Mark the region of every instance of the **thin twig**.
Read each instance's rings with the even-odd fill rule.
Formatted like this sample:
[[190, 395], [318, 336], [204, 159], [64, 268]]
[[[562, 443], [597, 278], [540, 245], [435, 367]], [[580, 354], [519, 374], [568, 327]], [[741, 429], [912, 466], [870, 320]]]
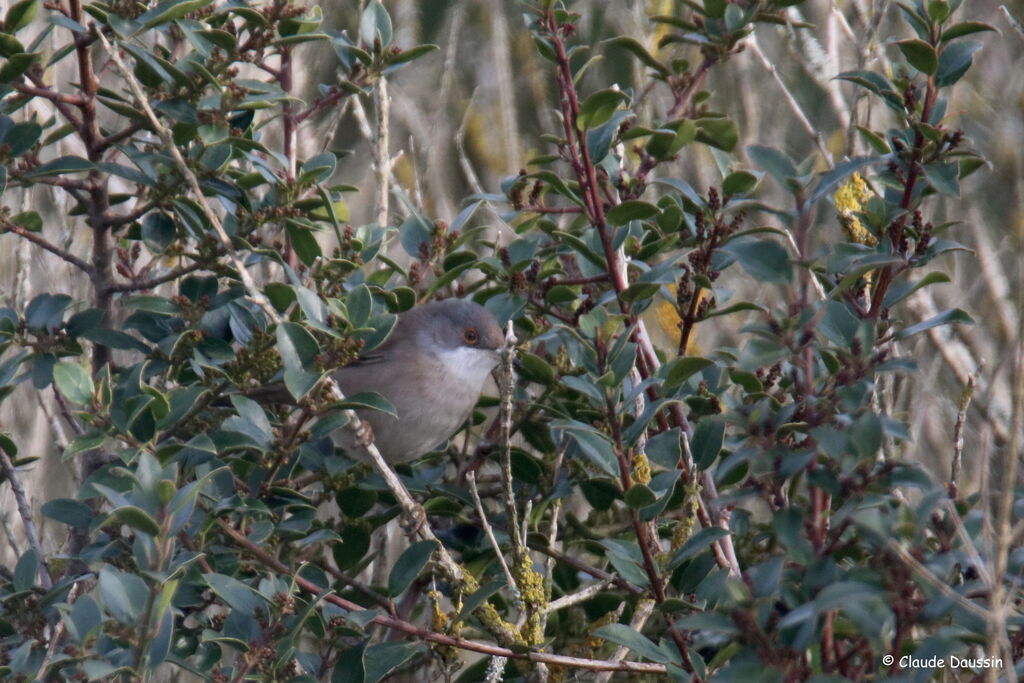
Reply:
[[615, 584], [614, 577], [610, 577], [590, 585], [574, 593], [562, 597], [552, 601], [547, 605], [544, 611], [546, 614], [571, 607], [588, 600]]
[[466, 475], [469, 488], [475, 504], [483, 529], [491, 544], [502, 570], [505, 575], [508, 586], [518, 593], [518, 588], [506, 561], [485, 513], [479, 493], [474, 472], [470, 471]]
[[[624, 671], [665, 675], [665, 665], [625, 661], [617, 662], [571, 657], [538, 652], [524, 652], [428, 630], [401, 619], [387, 615], [378, 615], [371, 622], [435, 643], [494, 656], [523, 660], [592, 671]], [[292, 570], [224, 521], [219, 521], [219, 527], [236, 544], [273, 571], [283, 574], [295, 574]], [[327, 594], [324, 599], [351, 612], [364, 612], [364, 607], [333, 594]], [[315, 595], [323, 593], [322, 587], [296, 574], [293, 581], [302, 589]]]
[[38, 565], [38, 572], [41, 586], [48, 591], [52, 586], [52, 582], [43, 550], [37, 533], [28, 498], [22, 485], [18, 474], [6, 451], [0, 446], [0, 467], [11, 487], [23, 525], [26, 539], [30, 546], [37, 553]]
[[954, 433], [954, 453], [951, 468], [950, 491], [950, 497], [957, 498], [961, 472], [964, 441], [964, 428], [966, 420], [966, 414], [973, 394], [975, 383], [975, 374], [971, 373], [960, 399]]

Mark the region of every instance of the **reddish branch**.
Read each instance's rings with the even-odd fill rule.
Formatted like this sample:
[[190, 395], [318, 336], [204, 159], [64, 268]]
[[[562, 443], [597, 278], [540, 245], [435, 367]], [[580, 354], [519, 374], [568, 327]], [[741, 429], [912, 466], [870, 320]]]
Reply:
[[[537, 652], [518, 652], [503, 647], [428, 630], [404, 620], [388, 615], [379, 615], [370, 622], [431, 642], [493, 656], [524, 660], [570, 668], [598, 671], [622, 671], [639, 673], [666, 674], [664, 665], [625, 661], [614, 661], [587, 659]], [[281, 574], [292, 575], [297, 585], [312, 595], [319, 595], [324, 592], [324, 588], [296, 574], [293, 570], [251, 541], [225, 521], [218, 521], [220, 528], [232, 541], [270, 569]], [[328, 594], [323, 599], [352, 612], [364, 612], [364, 607], [333, 594]]]

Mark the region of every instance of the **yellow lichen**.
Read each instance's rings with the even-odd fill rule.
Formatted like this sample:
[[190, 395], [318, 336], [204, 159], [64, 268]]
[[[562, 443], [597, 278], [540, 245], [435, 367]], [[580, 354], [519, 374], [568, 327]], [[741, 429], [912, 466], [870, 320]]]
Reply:
[[649, 461], [647, 457], [644, 453], [638, 453], [632, 458], [633, 474], [634, 478], [637, 483], [645, 485], [649, 484], [651, 480], [651, 470]]
[[856, 213], [862, 211], [864, 206], [872, 197], [873, 193], [859, 173], [853, 173], [848, 181], [841, 186], [834, 194], [834, 199], [841, 224], [851, 240], [858, 243], [874, 247], [877, 243], [877, 238], [866, 228], [862, 225]]

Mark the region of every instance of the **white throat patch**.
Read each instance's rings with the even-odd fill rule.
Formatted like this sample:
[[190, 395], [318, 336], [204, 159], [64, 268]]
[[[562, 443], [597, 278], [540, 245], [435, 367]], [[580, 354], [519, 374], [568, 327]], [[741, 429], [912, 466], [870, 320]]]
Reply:
[[497, 358], [492, 352], [462, 346], [458, 348], [441, 351], [437, 355], [441, 362], [445, 367], [448, 378], [463, 383], [476, 389], [482, 386], [493, 368], [497, 365]]

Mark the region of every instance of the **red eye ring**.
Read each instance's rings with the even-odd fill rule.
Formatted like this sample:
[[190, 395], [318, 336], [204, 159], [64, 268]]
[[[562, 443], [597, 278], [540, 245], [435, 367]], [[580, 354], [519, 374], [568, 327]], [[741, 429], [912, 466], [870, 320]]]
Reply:
[[466, 328], [463, 333], [463, 340], [466, 344], [471, 345], [475, 345], [479, 343], [480, 337], [478, 331], [474, 328]]

